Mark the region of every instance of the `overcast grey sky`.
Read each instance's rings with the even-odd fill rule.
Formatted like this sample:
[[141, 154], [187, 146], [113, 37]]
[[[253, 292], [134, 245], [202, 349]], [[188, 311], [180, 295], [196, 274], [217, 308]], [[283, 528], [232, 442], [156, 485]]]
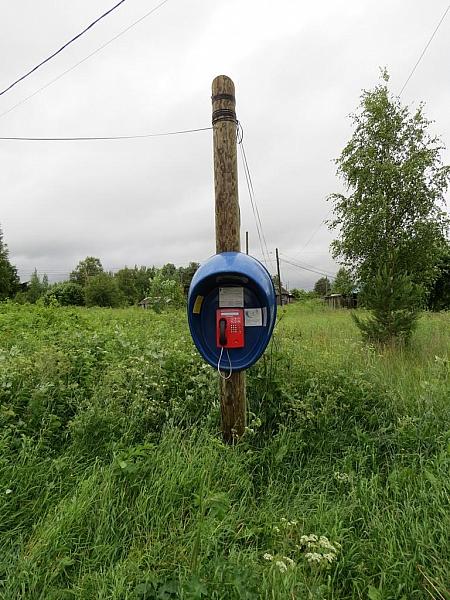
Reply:
[[[378, 82], [380, 65], [389, 68], [392, 91], [398, 93], [447, 6], [449, 0], [324, 0], [317, 2], [250, 0], [169, 0], [164, 6], [55, 83], [0, 117], [0, 136], [98, 136], [142, 134], [210, 126], [211, 115], [210, 86], [215, 75], [228, 74], [236, 83], [237, 115], [245, 130], [245, 145], [266, 240], [270, 253], [278, 246], [283, 255], [332, 273], [338, 270], [328, 251], [333, 235], [322, 222], [329, 214], [328, 194], [342, 189], [333, 164], [352, 132], [348, 115], [357, 108], [361, 89], [373, 87]], [[212, 173], [212, 131], [141, 140], [51, 143], [0, 141], [0, 221], [13, 263], [25, 281], [34, 268], [59, 280], [88, 255], [98, 256], [106, 269], [138, 265], [184, 264], [205, 259], [214, 252], [214, 197]], [[21, 0], [13, 3], [1, 0], [0, 85], [2, 89], [62, 45], [112, 5], [114, 1]], [[0, 115], [62, 73], [156, 6], [161, 0], [128, 0], [57, 57], [0, 98]], [[424, 100], [427, 114], [446, 145], [450, 146], [450, 14], [446, 17], [401, 98], [412, 107]], [[243, 233], [249, 231], [251, 253], [260, 258], [259, 242], [240, 164], [240, 199]], [[311, 287], [319, 275], [282, 263], [282, 279], [292, 287]]]

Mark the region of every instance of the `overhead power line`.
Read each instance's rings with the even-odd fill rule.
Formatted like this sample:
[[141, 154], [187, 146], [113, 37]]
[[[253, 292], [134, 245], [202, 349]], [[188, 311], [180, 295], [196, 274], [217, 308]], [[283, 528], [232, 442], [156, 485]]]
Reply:
[[29, 76], [60, 53], [71, 44], [82, 36], [93, 27], [101, 20], [118, 8], [122, 4], [126, 1], [124, 0], [120, 0], [117, 4], [104, 13], [99, 17], [91, 23], [82, 31], [67, 42], [57, 50], [26, 73], [20, 77], [0, 92], [0, 96], [4, 94], [20, 82]]
[[57, 142], [62, 141], [97, 141], [120, 140], [140, 139], [145, 138], [170, 136], [211, 130], [213, 127], [205, 127], [203, 128], [199, 128], [165, 132], [133, 135], [113, 136], [89, 136], [67, 137], [0, 137], [0, 140], [19, 141], [53, 141]]
[[315, 270], [325, 275], [328, 275], [334, 277], [334, 274], [327, 270], [317, 266], [302, 262], [298, 261], [297, 259], [290, 256], [280, 251], [280, 254], [286, 258], [290, 260], [295, 262], [298, 267], [303, 268], [309, 268]]
[[450, 9], [450, 4], [449, 4], [443, 14], [440, 20], [428, 41], [418, 59], [407, 78], [403, 86], [400, 91], [399, 95], [400, 97], [407, 85], [414, 73], [417, 67], [421, 61], [432, 41]]
[[251, 175], [247, 159], [243, 142], [243, 129], [241, 123], [237, 122], [237, 138], [244, 170], [249, 196], [251, 203], [252, 211], [254, 216], [257, 233], [260, 245], [263, 262], [268, 266], [268, 262], [270, 262], [269, 253], [266, 240], [263, 229], [255, 194]]
[[54, 83], [98, 53], [110, 44], [125, 34], [134, 27], [145, 19], [147, 18], [169, 1], [170, 0], [163, 0], [152, 9], [142, 16], [142, 17], [135, 21], [123, 30], [81, 60], [41, 87], [31, 94], [27, 96], [2, 113], [0, 113], [0, 118], [1, 118], [42, 91], [46, 89]]
[[314, 269], [309, 268], [305, 266], [302, 266], [298, 264], [284, 258], [279, 259], [283, 262], [291, 265], [302, 270], [308, 271], [326, 277], [331, 278], [335, 278], [335, 275]]

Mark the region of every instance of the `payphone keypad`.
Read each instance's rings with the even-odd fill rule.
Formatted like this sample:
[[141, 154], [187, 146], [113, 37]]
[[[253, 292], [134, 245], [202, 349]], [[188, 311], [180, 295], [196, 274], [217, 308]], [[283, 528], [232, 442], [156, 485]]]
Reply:
[[218, 309], [216, 316], [216, 335], [217, 347], [230, 348], [240, 348], [244, 347], [244, 313], [243, 309]]

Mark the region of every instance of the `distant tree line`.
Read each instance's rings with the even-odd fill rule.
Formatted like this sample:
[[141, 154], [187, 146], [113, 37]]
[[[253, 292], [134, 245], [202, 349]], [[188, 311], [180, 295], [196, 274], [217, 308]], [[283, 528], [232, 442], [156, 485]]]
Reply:
[[3, 235], [0, 228], [0, 300], [11, 299], [21, 303], [35, 303], [39, 301], [46, 305], [77, 306], [123, 307], [135, 305], [147, 297], [149, 306], [158, 311], [168, 307], [179, 307], [183, 305], [192, 278], [199, 266], [195, 261], [184, 267], [177, 267], [170, 262], [160, 268], [143, 266], [125, 267], [114, 273], [105, 271], [99, 258], [90, 256], [79, 262], [66, 281], [50, 284], [45, 273], [41, 278], [35, 269], [27, 285], [21, 284], [15, 267], [10, 263], [7, 245], [3, 242]]

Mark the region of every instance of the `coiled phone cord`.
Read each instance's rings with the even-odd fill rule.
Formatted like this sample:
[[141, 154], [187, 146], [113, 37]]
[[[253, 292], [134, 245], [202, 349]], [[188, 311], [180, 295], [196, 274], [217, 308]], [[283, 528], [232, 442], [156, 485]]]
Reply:
[[220, 370], [220, 364], [222, 359], [224, 347], [222, 345], [217, 365], [217, 370], [219, 374], [219, 375], [222, 379], [227, 380], [231, 377], [233, 371], [232, 368], [231, 360], [228, 349], [226, 349], [229, 365], [229, 374], [226, 376], [222, 375], [221, 371]]

